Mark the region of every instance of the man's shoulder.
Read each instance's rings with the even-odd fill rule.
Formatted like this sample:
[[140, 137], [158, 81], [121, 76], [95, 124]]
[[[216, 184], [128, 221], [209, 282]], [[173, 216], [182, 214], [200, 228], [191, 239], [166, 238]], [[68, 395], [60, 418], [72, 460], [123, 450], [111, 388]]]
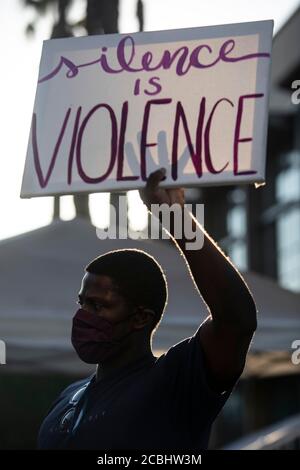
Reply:
[[173, 359], [175, 360], [186, 359], [188, 355], [192, 352], [196, 351], [196, 354], [202, 357], [202, 350], [200, 336], [200, 331], [201, 325], [195, 332], [194, 334], [181, 340], [174, 344], [169, 347], [158, 359]]

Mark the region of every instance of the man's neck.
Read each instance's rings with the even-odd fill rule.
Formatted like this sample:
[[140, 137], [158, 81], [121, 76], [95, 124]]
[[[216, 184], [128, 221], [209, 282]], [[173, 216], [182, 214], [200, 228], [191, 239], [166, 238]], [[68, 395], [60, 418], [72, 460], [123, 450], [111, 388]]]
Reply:
[[123, 369], [140, 360], [144, 359], [148, 359], [155, 358], [150, 347], [133, 354], [121, 354], [110, 361], [103, 363], [97, 365], [96, 372], [96, 381], [99, 381], [117, 373]]

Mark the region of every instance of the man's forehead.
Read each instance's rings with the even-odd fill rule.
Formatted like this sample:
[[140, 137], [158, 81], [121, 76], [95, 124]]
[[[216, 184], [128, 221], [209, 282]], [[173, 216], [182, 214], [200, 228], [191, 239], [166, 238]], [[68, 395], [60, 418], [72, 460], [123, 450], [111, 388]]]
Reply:
[[83, 292], [85, 293], [90, 292], [97, 293], [116, 294], [119, 292], [116, 284], [111, 277], [104, 275], [98, 275], [90, 273], [86, 273], [82, 280], [81, 289], [81, 293]]

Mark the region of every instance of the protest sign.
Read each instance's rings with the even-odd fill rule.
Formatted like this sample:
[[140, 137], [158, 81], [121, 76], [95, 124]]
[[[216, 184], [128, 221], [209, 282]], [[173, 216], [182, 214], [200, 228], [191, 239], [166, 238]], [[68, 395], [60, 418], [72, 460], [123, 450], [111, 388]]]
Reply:
[[119, 35], [109, 35], [50, 40], [44, 42], [21, 193], [21, 197], [133, 189], [142, 187], [150, 173], [157, 168], [167, 167], [167, 179], [161, 184], [166, 187], [232, 184], [264, 181], [272, 34], [273, 26], [272, 20], [230, 25]]

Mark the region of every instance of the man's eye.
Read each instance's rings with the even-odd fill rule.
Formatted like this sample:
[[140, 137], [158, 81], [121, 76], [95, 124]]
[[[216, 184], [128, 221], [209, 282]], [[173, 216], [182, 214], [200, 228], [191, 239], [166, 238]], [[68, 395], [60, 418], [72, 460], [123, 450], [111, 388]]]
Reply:
[[94, 302], [94, 306], [97, 311], [99, 311], [104, 307], [102, 303], [98, 302]]
[[84, 306], [85, 306], [99, 312], [105, 307], [103, 304], [103, 303], [92, 300], [87, 299], [83, 300], [84, 299], [78, 299], [77, 302], [81, 307]]

